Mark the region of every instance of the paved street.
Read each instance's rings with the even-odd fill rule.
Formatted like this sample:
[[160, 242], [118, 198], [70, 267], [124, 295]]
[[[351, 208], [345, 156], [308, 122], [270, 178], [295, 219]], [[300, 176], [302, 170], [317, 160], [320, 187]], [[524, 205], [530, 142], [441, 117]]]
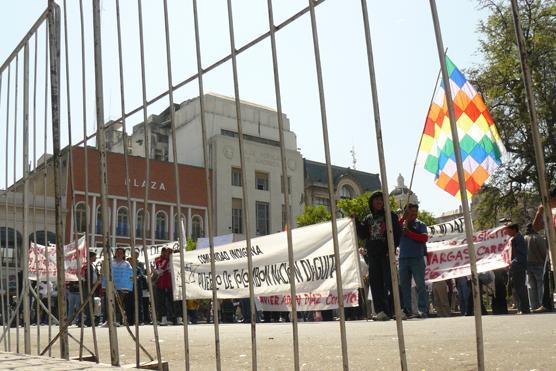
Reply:
[[[556, 313], [522, 316], [515, 315], [483, 317], [486, 369], [491, 370], [554, 370], [556, 363]], [[410, 370], [471, 370], [476, 368], [474, 317], [455, 317], [404, 321], [408, 362]], [[356, 321], [347, 323], [350, 368], [354, 370], [390, 370], [399, 368], [399, 361], [395, 321], [377, 322]], [[338, 322], [299, 323], [301, 369], [306, 370], [341, 370], [341, 349]], [[257, 325], [257, 335], [259, 370], [291, 370], [293, 360], [291, 326], [288, 322]], [[250, 369], [251, 356], [250, 337], [250, 326], [242, 324], [222, 324], [220, 330], [223, 370], [241, 370]], [[205, 324], [189, 326], [192, 370], [209, 370], [215, 368], [214, 345], [214, 326]], [[176, 326], [160, 327], [161, 348], [164, 360], [168, 361], [171, 370], [184, 370], [183, 328]], [[121, 364], [134, 364], [135, 351], [134, 344], [124, 328], [118, 328]], [[108, 332], [107, 328], [98, 328], [100, 362], [109, 363]], [[143, 346], [154, 355], [155, 350], [151, 326], [142, 326], [139, 331]], [[43, 326], [41, 330], [41, 346], [46, 343], [47, 328]], [[91, 329], [86, 329], [87, 346], [92, 349]], [[77, 356], [76, 342], [70, 340], [71, 354]], [[70, 332], [79, 339], [79, 329], [74, 327]], [[32, 341], [36, 342], [36, 327], [32, 327]], [[54, 347], [53, 355], [58, 356], [58, 348]], [[12, 343], [16, 333], [12, 329]], [[148, 361], [143, 355], [142, 361]]]

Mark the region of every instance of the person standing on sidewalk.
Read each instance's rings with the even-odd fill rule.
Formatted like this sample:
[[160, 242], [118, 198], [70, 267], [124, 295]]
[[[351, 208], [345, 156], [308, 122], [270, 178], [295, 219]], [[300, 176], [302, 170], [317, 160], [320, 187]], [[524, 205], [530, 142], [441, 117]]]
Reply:
[[526, 244], [528, 253], [527, 258], [527, 270], [528, 290], [529, 298], [532, 310], [536, 310], [542, 307], [543, 289], [543, 278], [547, 255], [547, 243], [543, 236], [540, 235], [534, 231], [532, 223], [527, 224], [526, 233], [524, 237]]
[[511, 239], [511, 255], [512, 259], [510, 265], [510, 274], [511, 282], [516, 292], [518, 300], [518, 306], [519, 314], [526, 314], [530, 313], [529, 302], [525, 281], [526, 281], [527, 259], [527, 248], [524, 239], [519, 230], [519, 224], [510, 222], [506, 226], [506, 230]]
[[[418, 211], [418, 205], [412, 204], [408, 204], [405, 209], [404, 216], [399, 220], [402, 227], [402, 235], [400, 239], [399, 269], [400, 283], [402, 294], [403, 309], [408, 318], [415, 317], [426, 318], [428, 315], [428, 306], [427, 293], [425, 283], [425, 267], [426, 243], [428, 239], [427, 229], [426, 225], [417, 219]], [[411, 284], [412, 278], [415, 282], [418, 296], [418, 309], [419, 313], [412, 313], [411, 290]]]
[[387, 238], [386, 217], [390, 217], [393, 225], [394, 245], [399, 246], [400, 228], [397, 215], [394, 213], [388, 216], [385, 215], [384, 204], [384, 200], [382, 191], [375, 191], [370, 197], [368, 201], [370, 212], [362, 221], [355, 219], [357, 233], [359, 238], [365, 241], [365, 246], [360, 249], [360, 253], [364, 256], [369, 268], [369, 280], [373, 301], [374, 307], [376, 314], [372, 320], [384, 321], [389, 320], [393, 315], [393, 298], [388, 243]]

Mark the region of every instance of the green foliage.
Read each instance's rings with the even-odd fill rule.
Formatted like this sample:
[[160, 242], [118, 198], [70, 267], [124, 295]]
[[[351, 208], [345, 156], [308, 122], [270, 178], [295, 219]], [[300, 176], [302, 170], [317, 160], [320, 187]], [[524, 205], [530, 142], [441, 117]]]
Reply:
[[[486, 203], [480, 209], [485, 215], [479, 215], [479, 224], [492, 224], [496, 210], [505, 205], [496, 204], [500, 199], [509, 206], [524, 194], [531, 192], [538, 192], [538, 180], [528, 111], [513, 23], [510, 2], [499, 0], [481, 0], [483, 7], [491, 12], [490, 16], [479, 24], [478, 30], [482, 37], [479, 50], [486, 62], [469, 72], [470, 79], [477, 89], [483, 96], [511, 158], [491, 178], [490, 184], [505, 194], [513, 194], [508, 200], [501, 196], [496, 197], [487, 190], [485, 195]], [[539, 127], [546, 165], [546, 178], [554, 180], [556, 176], [556, 2], [541, 0], [518, 0], [521, 20], [533, 83], [533, 90], [538, 115]]]
[[186, 247], [186, 251], [191, 251], [196, 249], [196, 241], [189, 239], [187, 239]]
[[359, 219], [363, 219], [369, 212], [368, 201], [370, 195], [370, 191], [352, 199], [342, 199], [337, 202], [338, 208], [344, 216], [348, 217], [355, 216]]
[[[337, 202], [337, 206], [341, 213], [346, 217], [356, 216], [358, 219], [362, 219], [370, 213], [368, 202], [371, 192], [367, 192], [355, 198], [351, 199], [342, 199]], [[396, 212], [400, 207], [396, 200], [393, 196], [389, 196], [389, 203], [391, 211]]]
[[499, 225], [499, 220], [503, 218], [508, 218], [524, 227], [527, 223], [532, 221], [539, 201], [537, 194], [528, 192], [516, 192], [504, 194], [498, 189], [494, 187], [483, 187], [473, 199], [473, 220], [475, 229], [480, 230], [494, 227]]
[[422, 222], [428, 226], [430, 226], [436, 224], [435, 219], [431, 213], [425, 210], [419, 210], [418, 215], [418, 219]]
[[296, 220], [298, 227], [305, 226], [315, 224], [331, 220], [331, 214], [325, 206], [321, 205], [316, 206], [306, 205], [305, 208], [304, 213], [297, 216]]

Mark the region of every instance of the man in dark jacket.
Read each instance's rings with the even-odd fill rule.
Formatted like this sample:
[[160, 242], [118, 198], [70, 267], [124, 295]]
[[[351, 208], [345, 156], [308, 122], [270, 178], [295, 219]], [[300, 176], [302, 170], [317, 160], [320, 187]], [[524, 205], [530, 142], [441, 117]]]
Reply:
[[530, 313], [529, 302], [527, 291], [525, 283], [526, 279], [527, 259], [527, 249], [525, 241], [519, 230], [519, 225], [516, 223], [509, 223], [505, 228], [511, 239], [511, 255], [512, 259], [510, 265], [510, 275], [512, 284], [516, 292], [518, 299], [518, 305], [519, 313], [524, 314]]
[[[370, 212], [362, 221], [356, 220], [356, 225], [357, 233], [359, 238], [365, 240], [365, 247], [361, 249], [365, 259], [369, 267], [369, 280], [376, 316], [372, 319], [383, 321], [389, 320], [393, 314], [393, 308], [392, 285], [389, 260], [389, 255], [383, 193], [380, 191], [375, 191], [370, 197], [368, 201]], [[400, 228], [396, 214], [391, 213], [390, 217], [392, 221], [394, 236], [394, 245], [399, 246]]]

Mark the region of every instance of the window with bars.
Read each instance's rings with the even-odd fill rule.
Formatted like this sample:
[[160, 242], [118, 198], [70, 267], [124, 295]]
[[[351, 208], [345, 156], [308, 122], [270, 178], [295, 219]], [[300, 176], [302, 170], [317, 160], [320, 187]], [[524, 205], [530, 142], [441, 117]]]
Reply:
[[269, 189], [269, 173], [257, 172], [255, 174], [255, 188], [258, 190], [268, 191]]
[[231, 172], [231, 182], [232, 186], [236, 186], [240, 187], [242, 186], [241, 169], [239, 168], [232, 167]]
[[[288, 193], [291, 194], [291, 176], [288, 176], [287, 179], [287, 185]], [[282, 175], [281, 177], [281, 182], [280, 180], [281, 188], [281, 193], [284, 193], [284, 179]]]
[[117, 216], [116, 235], [119, 236], [128, 236], [128, 228], [129, 224], [128, 209], [125, 207], [121, 207], [118, 211]]
[[243, 226], [242, 199], [233, 198], [232, 201], [232, 233], [241, 234], [243, 233]]
[[265, 202], [261, 202], [257, 201], [256, 204], [256, 233], [258, 236], [267, 235], [269, 234], [270, 225], [269, 214], [269, 203]]
[[162, 211], [161, 211], [156, 214], [156, 224], [155, 235], [155, 239], [162, 240], [166, 240], [168, 239], [167, 226], [167, 218], [166, 214]]

